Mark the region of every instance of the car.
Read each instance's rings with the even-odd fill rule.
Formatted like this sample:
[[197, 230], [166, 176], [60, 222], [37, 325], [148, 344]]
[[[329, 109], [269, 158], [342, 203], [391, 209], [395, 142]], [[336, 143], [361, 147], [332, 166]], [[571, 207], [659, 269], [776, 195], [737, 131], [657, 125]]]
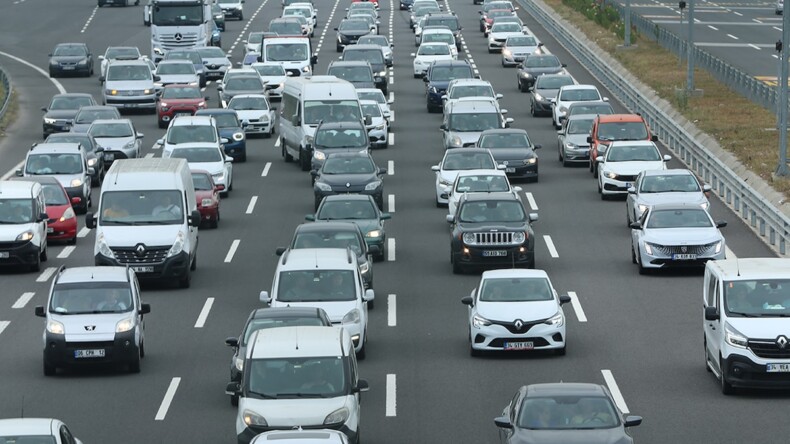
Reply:
[[581, 114], [603, 115], [604, 114], [614, 114], [614, 110], [610, 102], [601, 100], [602, 101], [591, 101], [575, 102], [570, 104], [567, 109], [566, 116], [565, 114], [566, 119], [574, 115]]
[[[275, 251], [279, 257], [288, 249], [319, 248], [349, 248], [356, 254], [360, 272], [366, 289], [373, 286], [372, 258], [380, 252], [378, 246], [368, 248], [364, 235], [358, 225], [348, 221], [329, 221], [321, 223], [304, 223], [297, 226], [289, 247], [278, 247]], [[373, 309], [374, 301], [368, 301], [368, 308]]]
[[258, 73], [265, 85], [265, 92], [269, 101], [281, 101], [285, 81], [290, 74], [286, 71], [281, 63], [275, 62], [257, 62], [250, 65]]
[[451, 61], [455, 59], [448, 44], [438, 42], [440, 43], [429, 43], [421, 44], [416, 53], [411, 53], [411, 57], [413, 57], [413, 72], [414, 78], [420, 78], [424, 76], [428, 68], [434, 61], [441, 60]]
[[[604, 154], [608, 146], [614, 141], [623, 140], [627, 141], [636, 140], [645, 140], [657, 142], [659, 138], [652, 134], [646, 121], [640, 114], [613, 114], [609, 115], [600, 115], [595, 118], [589, 135], [587, 141], [590, 146], [590, 158], [594, 159]], [[591, 161], [590, 166], [591, 173], [598, 173], [593, 167], [595, 163]]]
[[366, 126], [368, 133], [371, 148], [387, 148], [389, 144], [388, 136], [389, 130], [387, 119], [382, 113], [378, 103], [371, 100], [360, 100], [360, 104], [363, 114], [370, 124]]
[[194, 114], [197, 116], [209, 116], [214, 118], [219, 132], [220, 138], [227, 140], [222, 144], [226, 154], [234, 158], [234, 162], [246, 162], [246, 136], [244, 130], [245, 125], [239, 118], [235, 110], [227, 109], [210, 108], [208, 109], [199, 110]]
[[509, 18], [514, 17], [518, 20], [509, 23], [514, 23], [520, 27], [523, 25], [518, 18], [519, 17], [515, 17], [515, 12], [511, 10], [507, 9], [491, 9], [486, 15], [484, 20], [481, 25], [483, 25], [482, 30], [484, 37], [489, 38], [490, 36], [490, 29], [493, 27], [494, 23], [503, 23], [499, 20], [506, 17]]
[[[565, 119], [568, 107], [573, 103], [580, 102], [589, 102], [608, 101], [608, 98], [602, 96], [595, 85], [585, 85], [577, 84], [562, 86], [559, 90], [556, 98], [552, 100], [552, 122], [555, 129], [560, 129], [563, 121]], [[529, 60], [529, 57], [525, 62], [526, 64]]]
[[34, 272], [40, 271], [42, 262], [48, 261], [47, 225], [48, 215], [45, 211], [45, 201], [41, 184], [34, 181], [0, 181], [0, 240], [2, 247], [0, 254], [0, 266], [9, 267], [24, 266]]
[[280, 17], [282, 18], [277, 18], [270, 21], [268, 31], [280, 36], [307, 36], [307, 31], [302, 27], [302, 23], [295, 17], [286, 17], [288, 18]]
[[106, 75], [107, 71], [106, 71], [111, 61], [122, 60], [138, 60], [143, 57], [138, 48], [133, 46], [108, 46], [104, 54], [97, 57], [100, 61], [100, 71], [101, 75]]
[[376, 3], [365, 1], [358, 2], [353, 2], [345, 9], [348, 14], [355, 11], [359, 11], [363, 10], [372, 12], [378, 15], [378, 4]]
[[206, 170], [196, 169], [192, 169], [191, 173], [195, 190], [195, 194], [197, 201], [197, 208], [201, 216], [201, 222], [205, 223], [212, 228], [217, 228], [220, 217], [220, 192], [224, 191], [225, 187], [223, 184], [215, 184], [212, 174]]
[[128, 110], [145, 109], [156, 113], [156, 93], [154, 84], [157, 78], [154, 74], [149, 64], [150, 60], [120, 60], [112, 61], [108, 64], [106, 74], [99, 79], [104, 82], [102, 104]]
[[534, 442], [536, 436], [543, 442], [570, 442], [581, 441], [589, 443], [632, 444], [633, 440], [627, 429], [642, 424], [642, 417], [634, 415], [624, 416], [615, 403], [610, 392], [605, 386], [597, 384], [561, 382], [525, 385], [519, 388], [508, 404], [504, 408], [501, 415], [494, 420], [502, 444], [524, 444]]
[[501, 63], [503, 67], [516, 66], [525, 60], [527, 56], [535, 54], [540, 54], [543, 44], [534, 35], [524, 34], [522, 31], [522, 35], [515, 35], [507, 37], [501, 47], [501, 54], [502, 56]]
[[243, 4], [246, 0], [218, 0], [218, 3], [224, 14], [225, 18], [234, 18], [240, 21], [244, 20], [243, 19]]
[[[254, 309], [249, 315], [238, 337], [229, 337], [225, 340], [225, 344], [233, 349], [230, 367], [230, 382], [241, 383], [244, 362], [249, 341], [255, 332], [262, 329], [290, 326], [333, 326], [326, 312], [322, 308], [289, 306], [275, 308], [271, 307]], [[231, 405], [238, 406], [238, 396], [231, 395]]]
[[530, 114], [534, 117], [545, 115], [550, 117], [551, 113], [552, 104], [551, 100], [556, 98], [559, 89], [563, 86], [576, 84], [576, 80], [568, 74], [544, 74], [537, 77], [533, 86], [528, 90], [531, 92], [530, 103]]
[[425, 16], [430, 13], [440, 13], [441, 11], [440, 7], [436, 3], [432, 2], [424, 2], [426, 3], [416, 4], [412, 5], [411, 9], [410, 18], [410, 28], [413, 30], [420, 20]]
[[382, 49], [379, 45], [364, 44], [357, 42], [357, 44], [345, 47], [341, 56], [340, 60], [345, 61], [351, 61], [368, 62], [373, 70], [377, 88], [382, 89], [385, 95], [387, 92], [387, 66]]
[[512, 187], [504, 171], [500, 170], [466, 170], [458, 173], [455, 180], [450, 188], [448, 195], [448, 213], [452, 215], [456, 212], [458, 202], [464, 194], [496, 192], [513, 192], [517, 196], [522, 189], [519, 187]]
[[76, 214], [72, 206], [81, 203], [80, 197], [70, 197], [59, 181], [55, 178], [51, 176], [30, 176], [28, 177], [12, 177], [8, 180], [18, 180], [38, 182], [42, 188], [45, 203], [45, 207], [48, 218], [47, 223], [47, 241], [59, 241], [64, 240], [71, 245], [75, 244], [77, 239], [77, 223]]
[[249, 34], [247, 39], [243, 41], [247, 53], [260, 52], [262, 42], [265, 32], [261, 31], [253, 31], [249, 33]]
[[211, 14], [217, 28], [224, 32], [226, 29], [225, 15], [222, 9], [218, 3], [211, 3]]
[[495, 92], [490, 82], [479, 79], [470, 79], [469, 78], [452, 80], [448, 85], [445, 97], [442, 97], [445, 111], [449, 110], [448, 105], [458, 101], [458, 99], [470, 97], [477, 97], [487, 99], [500, 99], [504, 96]]
[[577, 114], [567, 118], [562, 128], [557, 131], [558, 135], [557, 141], [559, 162], [562, 162], [563, 167], [569, 166], [573, 163], [587, 164], [590, 160], [590, 146], [587, 140], [594, 120], [597, 115], [589, 114]]
[[[157, 119], [159, 128], [166, 128], [174, 117], [185, 115], [194, 115], [198, 110], [207, 108], [208, 97], [203, 95], [197, 84], [192, 85], [176, 84], [171, 84], [163, 87], [157, 101]], [[159, 63], [161, 67], [165, 60]]]
[[62, 43], [57, 45], [49, 55], [49, 76], [52, 78], [68, 74], [79, 74], [88, 77], [92, 76], [94, 71], [94, 63], [92, 53], [86, 44], [82, 43]]
[[150, 313], [150, 305], [141, 302], [140, 288], [135, 272], [129, 267], [113, 266], [69, 267], [61, 266], [55, 274], [47, 300], [47, 306], [35, 306], [35, 315], [47, 319], [43, 339], [43, 372], [45, 376], [54, 376], [59, 368], [102, 364], [123, 365], [132, 373], [139, 373], [141, 369], [141, 360], [145, 355], [145, 326], [144, 315]]
[[775, 15], [782, 15], [783, 13], [783, 0], [776, 0], [775, 5]]
[[537, 213], [527, 213], [519, 197], [510, 192], [465, 194], [460, 200], [455, 214], [445, 216], [451, 228], [450, 260], [454, 274], [461, 274], [471, 267], [498, 267], [505, 266], [514, 267], [535, 268], [535, 236], [531, 225], [539, 219]]
[[468, 78], [476, 78], [471, 65], [468, 61], [462, 61], [454, 60], [452, 61], [439, 61], [435, 62], [429, 66], [423, 79], [425, 83], [426, 93], [426, 103], [428, 112], [438, 112], [443, 110], [443, 102], [442, 98], [445, 94], [450, 82], [455, 79]]
[[[56, 444], [82, 444], [82, 441], [74, 436], [68, 426], [58, 419], [48, 418], [18, 418], [0, 419], [0, 438], [6, 442], [11, 443], [38, 442], [42, 440]], [[31, 441], [25, 441], [29, 437]]]
[[222, 47], [222, 32], [215, 22], [211, 21], [209, 22], [210, 38], [209, 45], [213, 47]]
[[231, 62], [225, 52], [217, 46], [201, 47], [196, 48], [197, 51], [204, 63], [205, 73], [207, 79], [223, 78], [225, 74], [232, 66]]
[[117, 108], [109, 106], [97, 105], [82, 105], [79, 109], [72, 122], [69, 133], [86, 133], [92, 122], [98, 119], [121, 119], [121, 116]]
[[488, 52], [490, 53], [501, 52], [506, 40], [511, 37], [517, 37], [524, 36], [525, 34], [522, 26], [517, 23], [507, 22], [499, 22], [492, 24], [488, 34]]
[[[312, 150], [311, 169], [317, 171], [321, 168], [328, 155], [340, 152], [358, 152], [370, 150], [370, 139], [366, 128], [361, 121], [327, 122], [322, 121], [318, 125], [312, 138], [311, 148]], [[315, 176], [313, 176], [311, 183], [314, 183]]]
[[380, 47], [384, 57], [386, 66], [391, 68], [393, 65], [393, 45], [384, 35], [366, 35], [358, 38], [357, 44], [362, 45], [374, 45]]
[[386, 173], [386, 169], [377, 167], [369, 153], [365, 150], [361, 152], [335, 153], [328, 155], [320, 169], [310, 172], [315, 178], [314, 187], [315, 209], [318, 209], [324, 197], [342, 193], [358, 193], [372, 196], [379, 208], [383, 208], [383, 177]]
[[360, 194], [329, 195], [323, 199], [317, 211], [313, 214], [306, 215], [304, 220], [320, 222], [348, 221], [357, 225], [364, 234], [368, 249], [372, 251], [374, 260], [381, 261], [386, 257], [386, 236], [385, 221], [391, 219], [391, 213], [382, 212], [372, 196]]
[[50, 134], [44, 141], [45, 144], [54, 143], [79, 143], [86, 152], [87, 166], [93, 170], [93, 174], [91, 174], [91, 186], [100, 186], [103, 180], [106, 171], [104, 164], [104, 148], [100, 146], [93, 136], [86, 133], [79, 133], [69, 132], [67, 133], [58, 133]]
[[141, 156], [141, 141], [145, 134], [136, 131], [134, 125], [130, 119], [97, 119], [90, 126], [87, 133], [94, 138], [99, 145], [104, 148], [103, 155], [104, 167], [106, 171], [110, 166], [116, 159], [122, 159], [137, 158]]
[[483, 272], [479, 282], [470, 295], [461, 299], [462, 303], [468, 307], [467, 319], [469, 328], [470, 355], [478, 356], [487, 351], [498, 351], [511, 352], [541, 350], [549, 350], [561, 355], [566, 355], [566, 323], [562, 305], [572, 301], [568, 295], [559, 296], [546, 272], [541, 270], [502, 269]]
[[449, 45], [454, 60], [457, 60], [458, 56], [458, 49], [456, 45], [456, 40], [454, 34], [449, 29], [449, 28], [437, 26], [423, 30], [421, 34], [420, 43], [445, 43]]
[[239, 94], [232, 97], [227, 104], [227, 109], [235, 110], [240, 120], [247, 123], [244, 130], [248, 137], [254, 134], [261, 134], [268, 138], [274, 134], [275, 130], [276, 118], [275, 109], [270, 105], [266, 95], [262, 94]]
[[256, 71], [252, 70], [252, 72], [246, 75], [238, 75], [228, 79], [226, 74], [226, 78], [222, 83], [217, 85], [220, 103], [223, 108], [227, 108], [230, 101], [235, 95], [260, 95], [265, 96], [265, 85]]
[[200, 80], [194, 66], [190, 61], [184, 60], [162, 60], [158, 65], [155, 75], [160, 79], [153, 84], [159, 93], [164, 86], [173, 84], [199, 86]]
[[360, 101], [365, 100], [370, 100], [374, 101], [378, 104], [381, 113], [387, 121], [387, 129], [392, 130], [391, 120], [392, 122], [392, 112], [390, 108], [392, 102], [388, 100], [380, 89], [374, 88], [355, 88]]
[[533, 54], [527, 56], [522, 63], [518, 66], [517, 77], [517, 84], [518, 88], [521, 92], [525, 92], [529, 91], [538, 76], [546, 74], [553, 74], [566, 73], [565, 69], [566, 64], [560, 62], [559, 58], [555, 55], [551, 54]]
[[632, 262], [638, 265], [639, 274], [646, 274], [653, 269], [668, 269], [682, 267], [703, 267], [708, 260], [725, 260], [726, 252], [725, 240], [719, 229], [727, 226], [726, 221], [714, 221], [710, 214], [697, 204], [681, 203], [655, 204], [646, 209], [639, 220], [631, 224], [631, 253]]
[[611, 143], [605, 154], [595, 159], [598, 176], [598, 191], [602, 200], [617, 195], [626, 195], [640, 173], [646, 170], [666, 170], [666, 162], [672, 159], [668, 154], [662, 157], [654, 142], [648, 141], [619, 141]]
[[338, 27], [333, 29], [337, 31], [336, 40], [336, 50], [338, 53], [342, 52], [345, 46], [355, 44], [360, 37], [370, 34], [371, 30], [368, 22], [362, 19], [343, 19], [340, 23]]
[[156, 143], [162, 147], [162, 157], [169, 157], [169, 152], [176, 146], [181, 144], [192, 143], [215, 144], [219, 147], [228, 140], [219, 136], [219, 131], [216, 120], [209, 116], [204, 115], [200, 116], [178, 116], [172, 119], [164, 137], [158, 139]]
[[539, 166], [538, 156], [535, 151], [541, 148], [541, 144], [534, 144], [526, 131], [522, 129], [509, 128], [507, 129], [489, 129], [482, 132], [475, 146], [489, 150], [497, 163], [505, 167], [505, 172], [510, 179], [522, 179], [537, 182]]
[[164, 57], [164, 61], [171, 60], [186, 60], [192, 63], [199, 79], [199, 86], [202, 88], [206, 86], [207, 78], [205, 66], [202, 58], [199, 52], [193, 48], [185, 49], [171, 50], [167, 51]]
[[292, 7], [297, 8], [302, 8], [303, 14], [306, 18], [310, 20], [313, 26], [313, 27], [317, 27], [318, 23], [317, 14], [318, 11], [313, 4], [312, 1], [297, 1], [285, 6], [285, 8]]
[[331, 61], [327, 70], [327, 75], [336, 77], [348, 81], [357, 88], [371, 88], [376, 87], [385, 90], [380, 85], [386, 85], [386, 78], [382, 78], [375, 74], [372, 68], [368, 62], [357, 61], [353, 62], [347, 61]]
[[16, 170], [16, 175], [22, 177], [47, 175], [56, 178], [66, 190], [70, 198], [79, 198], [79, 202], [75, 204], [77, 211], [84, 215], [92, 204], [91, 181], [91, 174], [95, 171], [87, 165], [87, 156], [86, 151], [80, 143], [43, 143], [33, 145], [28, 152], [23, 167]]
[[707, 184], [701, 185], [694, 173], [687, 169], [669, 169], [665, 170], [647, 170], [640, 173], [637, 177], [633, 186], [628, 189], [628, 195], [626, 201], [627, 225], [640, 220], [643, 213], [653, 205], [664, 203], [679, 203], [696, 205], [705, 210], [709, 210], [710, 206], [707, 196], [713, 188]]
[[500, 108], [496, 99], [479, 100], [475, 97], [457, 99], [447, 107], [442, 124], [440, 128], [443, 132], [443, 145], [447, 149], [466, 147], [473, 147], [479, 139], [481, 134], [486, 130], [508, 128], [513, 119], [504, 117], [508, 111]]
[[68, 132], [73, 124], [74, 119], [81, 107], [97, 105], [92, 95], [83, 93], [63, 93], [54, 95], [47, 106], [42, 108], [45, 113], [43, 117], [43, 137], [45, 138], [50, 134], [61, 132]]
[[453, 33], [456, 39], [457, 50], [461, 50], [460, 44], [461, 32], [463, 28], [458, 17], [455, 13], [427, 13], [423, 27], [432, 26], [444, 26], [450, 29]]
[[[340, 431], [328, 429], [312, 429], [310, 430], [275, 430], [257, 435], [249, 444], [262, 444], [268, 442], [274, 442], [288, 444], [289, 442], [293, 444], [305, 444], [311, 441], [323, 444], [349, 444], [347, 436]], [[409, 0], [400, 0], [402, 2]]]
[[490, 151], [480, 148], [468, 148], [461, 150], [446, 150], [440, 163], [431, 167], [436, 176], [435, 182], [436, 206], [441, 207], [448, 204], [450, 189], [460, 171], [471, 170], [494, 170], [498, 169], [496, 162]]
[[304, 19], [307, 27], [309, 37], [314, 37], [314, 29], [316, 25], [315, 15], [313, 9], [309, 3], [301, 3], [298, 4], [286, 6], [281, 13], [281, 17], [300, 17]]
[[221, 193], [226, 196], [233, 188], [233, 176], [232, 157], [225, 155], [221, 148], [215, 144], [189, 143], [176, 145], [165, 157], [180, 159], [185, 159], [189, 165], [190, 169], [196, 169], [208, 171], [211, 175], [216, 186], [222, 185], [224, 188]]
[[290, 15], [284, 15], [283, 18], [293, 19], [299, 22], [303, 35], [310, 38], [314, 37], [314, 29], [311, 20], [305, 17], [297, 12], [291, 12]]
[[480, 17], [480, 25], [479, 30], [484, 33], [487, 31], [487, 27], [491, 25], [493, 18], [496, 14], [490, 15], [492, 11], [506, 11], [511, 15], [515, 13], [516, 9], [510, 1], [490, 1], [484, 3], [479, 13]]

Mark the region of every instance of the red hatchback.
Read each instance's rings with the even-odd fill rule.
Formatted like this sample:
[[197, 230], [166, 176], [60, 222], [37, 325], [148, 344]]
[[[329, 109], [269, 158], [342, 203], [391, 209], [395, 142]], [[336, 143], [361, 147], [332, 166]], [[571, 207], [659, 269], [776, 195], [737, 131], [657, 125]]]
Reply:
[[47, 241], [60, 240], [65, 240], [70, 244], [75, 244], [77, 239], [77, 219], [72, 204], [78, 204], [82, 201], [80, 197], [69, 198], [68, 194], [58, 180], [51, 176], [30, 176], [26, 177], [14, 177], [9, 180], [15, 180], [34, 181], [40, 183], [42, 187], [42, 191], [45, 201], [46, 212], [48, 216], [47, 227]]
[[198, 86], [183, 85], [175, 84], [173, 85], [167, 85], [162, 88], [157, 100], [157, 111], [159, 128], [166, 128], [171, 120], [178, 115], [194, 115], [197, 110], [207, 108], [206, 102], [209, 97], [204, 97]]
[[220, 192], [226, 188], [221, 184], [215, 185], [210, 173], [203, 170], [191, 170], [197, 202], [197, 207], [201, 215], [201, 222], [205, 222], [212, 228], [217, 228], [220, 217]]

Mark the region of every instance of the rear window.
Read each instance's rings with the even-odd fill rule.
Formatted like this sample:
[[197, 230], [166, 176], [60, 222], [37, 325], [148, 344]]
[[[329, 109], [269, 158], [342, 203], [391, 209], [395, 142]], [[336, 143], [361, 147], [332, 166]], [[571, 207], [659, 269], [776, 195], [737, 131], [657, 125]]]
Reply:
[[455, 31], [459, 30], [459, 23], [457, 17], [428, 17], [425, 22], [423, 26], [447, 26], [450, 30]]

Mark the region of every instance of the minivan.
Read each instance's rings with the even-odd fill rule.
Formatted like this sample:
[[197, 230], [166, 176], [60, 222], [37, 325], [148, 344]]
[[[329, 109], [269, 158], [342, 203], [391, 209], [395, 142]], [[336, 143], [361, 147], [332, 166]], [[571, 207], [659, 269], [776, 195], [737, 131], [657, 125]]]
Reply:
[[0, 181], [0, 265], [16, 266], [21, 265], [29, 266], [32, 271], [40, 271], [40, 263], [47, 260], [47, 222], [48, 218], [42, 186], [38, 182], [16, 181]]

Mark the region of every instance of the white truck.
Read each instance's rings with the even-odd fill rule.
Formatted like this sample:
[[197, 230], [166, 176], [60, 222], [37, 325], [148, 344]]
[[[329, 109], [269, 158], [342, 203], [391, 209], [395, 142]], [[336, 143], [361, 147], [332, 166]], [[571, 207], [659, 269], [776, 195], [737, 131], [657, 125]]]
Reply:
[[150, 7], [151, 41], [151, 56], [156, 64], [163, 59], [166, 52], [175, 49], [186, 49], [210, 46], [211, 34], [211, 22], [213, 18], [211, 12], [211, 6], [209, 0], [152, 0]]

